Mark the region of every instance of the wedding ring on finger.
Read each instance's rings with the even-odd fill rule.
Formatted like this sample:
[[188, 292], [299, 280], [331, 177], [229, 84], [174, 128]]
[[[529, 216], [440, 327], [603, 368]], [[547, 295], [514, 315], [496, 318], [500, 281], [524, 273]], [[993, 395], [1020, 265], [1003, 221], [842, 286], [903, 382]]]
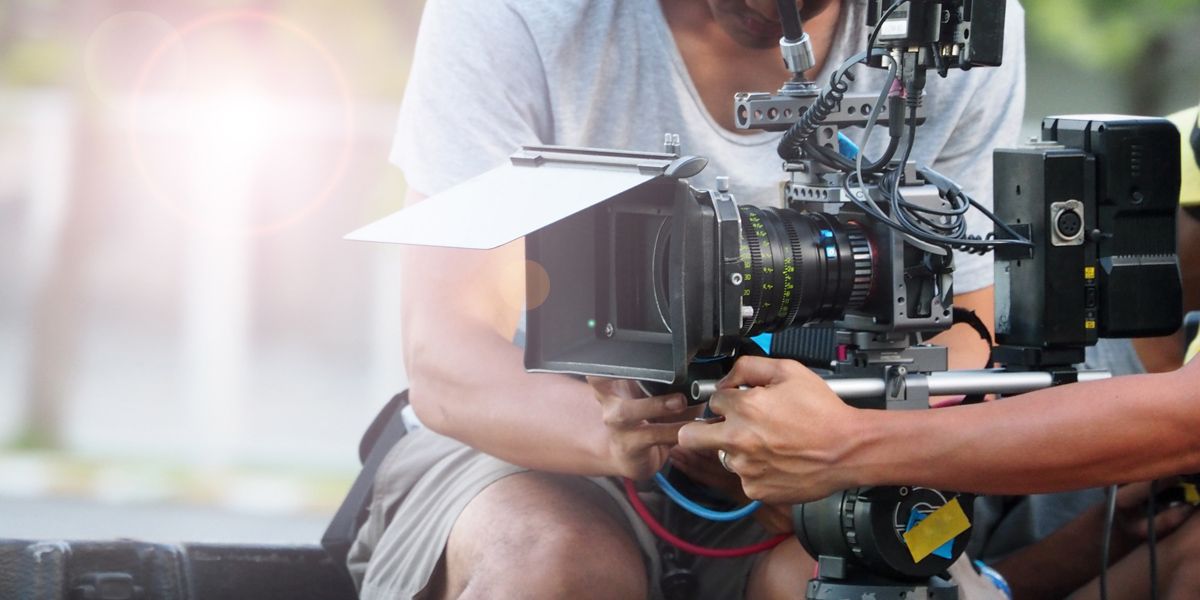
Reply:
[[717, 452], [719, 462], [723, 468], [727, 471], [731, 473], [736, 472], [728, 465], [728, 454], [724, 449], [719, 449]]

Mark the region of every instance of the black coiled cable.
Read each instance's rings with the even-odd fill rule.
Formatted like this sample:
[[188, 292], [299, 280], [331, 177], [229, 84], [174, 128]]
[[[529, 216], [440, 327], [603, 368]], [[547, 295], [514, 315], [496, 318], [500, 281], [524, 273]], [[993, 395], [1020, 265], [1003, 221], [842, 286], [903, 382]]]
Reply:
[[799, 120], [790, 127], [780, 140], [777, 150], [779, 156], [785, 160], [795, 160], [800, 158], [802, 146], [813, 135], [830, 113], [837, 109], [849, 88], [849, 83], [854, 81], [855, 77], [852, 72], [840, 68], [831, 75], [830, 84], [806, 110]]

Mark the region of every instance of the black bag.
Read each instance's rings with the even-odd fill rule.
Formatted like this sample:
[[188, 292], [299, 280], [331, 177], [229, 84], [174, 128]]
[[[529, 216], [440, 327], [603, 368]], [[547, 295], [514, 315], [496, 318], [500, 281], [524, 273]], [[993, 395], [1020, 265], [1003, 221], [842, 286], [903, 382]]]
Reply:
[[402, 409], [408, 405], [408, 391], [404, 390], [393, 397], [373, 420], [360, 441], [359, 454], [363, 467], [321, 539], [321, 545], [336, 564], [349, 576], [346, 560], [351, 546], [367, 517], [376, 473], [385, 456], [407, 432], [402, 416]]

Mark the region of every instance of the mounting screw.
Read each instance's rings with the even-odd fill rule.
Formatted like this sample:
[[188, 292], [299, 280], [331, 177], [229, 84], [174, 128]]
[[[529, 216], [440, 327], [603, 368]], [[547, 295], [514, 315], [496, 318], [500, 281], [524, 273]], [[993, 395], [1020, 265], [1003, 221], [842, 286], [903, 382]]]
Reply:
[[667, 154], [671, 154], [677, 156], [680, 154], [681, 148], [680, 136], [678, 134], [666, 133], [664, 136], [664, 152]]
[[605, 336], [611, 338], [615, 334], [615, 329], [612, 323], [606, 323], [604, 330]]
[[739, 272], [734, 272], [730, 277], [730, 282], [736, 286], [740, 286], [743, 282], [743, 275]]

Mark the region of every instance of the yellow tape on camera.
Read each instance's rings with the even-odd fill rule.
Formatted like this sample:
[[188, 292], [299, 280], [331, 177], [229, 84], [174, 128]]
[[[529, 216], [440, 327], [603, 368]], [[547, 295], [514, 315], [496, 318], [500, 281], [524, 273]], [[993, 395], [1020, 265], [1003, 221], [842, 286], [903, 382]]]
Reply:
[[903, 538], [915, 562], [919, 562], [931, 554], [936, 550], [970, 528], [970, 522], [958, 501], [955, 497], [903, 534]]
[[1185, 501], [1193, 506], [1200, 505], [1200, 492], [1195, 484], [1189, 483], [1184, 483], [1180, 485], [1183, 487]]

